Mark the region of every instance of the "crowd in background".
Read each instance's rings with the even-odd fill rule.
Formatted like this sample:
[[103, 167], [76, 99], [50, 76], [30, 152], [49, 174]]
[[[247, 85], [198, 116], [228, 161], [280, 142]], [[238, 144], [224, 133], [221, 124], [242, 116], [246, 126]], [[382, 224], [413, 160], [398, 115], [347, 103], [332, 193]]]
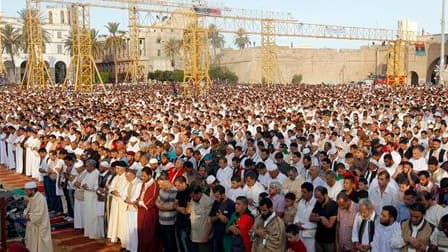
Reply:
[[118, 87], [104, 93], [84, 94], [68, 93], [57, 90], [36, 91], [8, 88], [0, 89], [0, 163], [4, 166], [43, 182], [46, 201], [51, 216], [62, 215], [86, 236], [92, 239], [106, 238], [128, 251], [338, 251], [448, 251], [448, 146], [448, 89], [436, 87], [305, 86], [270, 87], [236, 85], [213, 87], [209, 96], [190, 100], [173, 95], [170, 90], [157, 85]]

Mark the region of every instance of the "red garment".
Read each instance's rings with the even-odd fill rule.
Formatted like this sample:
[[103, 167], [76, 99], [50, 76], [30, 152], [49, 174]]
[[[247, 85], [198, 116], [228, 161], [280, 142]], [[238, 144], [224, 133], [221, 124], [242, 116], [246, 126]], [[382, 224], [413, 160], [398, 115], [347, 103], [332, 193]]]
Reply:
[[249, 234], [249, 232], [252, 227], [254, 223], [254, 219], [251, 215], [247, 214], [242, 214], [244, 215], [240, 216], [236, 223], [239, 228], [241, 237], [244, 245], [245, 252], [251, 252], [252, 247], [252, 243]]
[[305, 252], [307, 251], [305, 246], [301, 240], [297, 240], [299, 241], [293, 242], [288, 241], [287, 244], [287, 249], [290, 249], [295, 252]]
[[[139, 206], [138, 211], [138, 242], [139, 240], [138, 249], [139, 252], [158, 252], [162, 251], [160, 241], [161, 241], [160, 237], [157, 237], [158, 231], [158, 209], [155, 204], [159, 193], [159, 188], [157, 182], [154, 182], [144, 193], [143, 197], [143, 201], [147, 208], [146, 210], [143, 206]], [[145, 185], [143, 185], [140, 194], [142, 194], [144, 190]]]
[[183, 168], [179, 169], [175, 168], [171, 168], [173, 169], [168, 170], [168, 174], [169, 182], [170, 180], [171, 184], [174, 184], [175, 179], [180, 176], [182, 176], [185, 172], [185, 170]]

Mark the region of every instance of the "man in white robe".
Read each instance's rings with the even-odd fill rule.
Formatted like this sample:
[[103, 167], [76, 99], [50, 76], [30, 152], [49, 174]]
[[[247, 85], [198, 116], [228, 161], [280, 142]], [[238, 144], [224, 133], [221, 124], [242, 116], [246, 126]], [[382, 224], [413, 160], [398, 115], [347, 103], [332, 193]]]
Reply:
[[32, 172], [32, 171], [31, 167], [33, 162], [32, 163], [33, 155], [32, 151], [33, 142], [35, 141], [33, 131], [32, 133], [32, 129], [28, 129], [27, 131], [27, 135], [28, 137], [24, 144], [26, 159], [25, 157], [25, 162], [24, 166], [25, 170], [25, 175], [27, 176], [31, 176]]
[[103, 232], [99, 224], [99, 217], [97, 213], [97, 196], [96, 191], [98, 188], [98, 177], [99, 173], [97, 169], [96, 170], [97, 162], [91, 159], [86, 161], [85, 168], [86, 166], [86, 175], [82, 182], [82, 187], [84, 190], [84, 236], [88, 237], [91, 239], [97, 239], [102, 238]]
[[24, 185], [25, 192], [28, 198], [27, 207], [24, 212], [25, 217], [27, 220], [25, 238], [25, 244], [27, 248], [30, 252], [52, 252], [53, 250], [52, 242], [51, 237], [51, 228], [48, 210], [46, 201], [44, 196], [39, 192], [37, 192], [37, 184], [34, 182], [29, 182]]
[[17, 137], [14, 142], [14, 144], [16, 151], [16, 173], [20, 173], [19, 174], [23, 173], [23, 151], [22, 145], [21, 145], [25, 138], [25, 134], [22, 128], [17, 131]]
[[127, 221], [128, 233], [128, 241], [126, 249], [131, 252], [137, 252], [138, 248], [138, 233], [137, 224], [138, 218], [137, 220], [138, 212], [137, 205], [139, 196], [141, 191], [142, 183], [139, 178], [135, 177], [138, 171], [136, 170], [129, 169], [126, 174], [126, 178], [128, 183], [125, 189], [126, 194], [122, 196], [123, 200], [127, 205], [127, 215], [128, 223]]
[[83, 181], [87, 173], [83, 164], [78, 162], [74, 165], [76, 170], [79, 175], [74, 179], [73, 184], [75, 189], [74, 196], [74, 228], [77, 229], [83, 229], [84, 227], [84, 190], [82, 187]]
[[8, 128], [4, 127], [2, 132], [0, 135], [0, 164], [8, 165], [7, 164], [7, 154], [6, 143], [7, 133], [7, 129]]
[[112, 198], [109, 220], [108, 231], [108, 237], [113, 243], [117, 242], [117, 238], [120, 239], [122, 248], [126, 248], [127, 238], [127, 218], [123, 217], [126, 216], [127, 204], [122, 200], [121, 195], [125, 195], [125, 188], [127, 184], [126, 175], [125, 171], [127, 166], [124, 161], [116, 161], [111, 164], [112, 167], [115, 167], [116, 175], [111, 182], [109, 189], [109, 191], [113, 197]]
[[8, 146], [8, 153], [7, 151], [8, 157], [8, 168], [10, 169], [14, 169], [16, 168], [15, 153], [15, 148], [14, 144], [16, 137], [17, 139], [16, 131], [14, 127], [10, 126], [9, 129], [10, 134], [9, 135], [7, 139], [6, 137], [7, 148]]

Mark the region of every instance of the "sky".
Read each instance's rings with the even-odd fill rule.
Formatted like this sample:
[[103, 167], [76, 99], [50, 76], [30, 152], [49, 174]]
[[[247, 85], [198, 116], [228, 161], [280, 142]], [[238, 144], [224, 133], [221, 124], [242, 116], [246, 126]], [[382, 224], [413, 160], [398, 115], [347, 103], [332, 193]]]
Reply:
[[[242, 9], [252, 9], [269, 11], [290, 12], [294, 19], [308, 23], [343, 25], [378, 28], [396, 29], [398, 19], [407, 19], [417, 23], [419, 31], [424, 29], [425, 33], [440, 33], [440, 24], [442, 0], [430, 0], [426, 1], [418, 0], [305, 0], [226, 0], [224, 1], [209, 1], [209, 5], [216, 5]], [[356, 48], [362, 45], [366, 45], [368, 41], [354, 41], [319, 39], [293, 38], [278, 38], [277, 43], [283, 45], [305, 46], [309, 46], [315, 48]], [[118, 10], [93, 8], [91, 11], [91, 24], [92, 28], [99, 29], [101, 33], [106, 33], [104, 26], [107, 22], [119, 22], [122, 30], [127, 29], [127, 12]], [[17, 16], [17, 11], [24, 8], [25, 4], [25, 0], [0, 0], [0, 6], [4, 16]], [[226, 35], [226, 46], [232, 46], [233, 35]], [[43, 3], [42, 10], [44, 6], [51, 5]], [[257, 38], [250, 38], [256, 41]]]

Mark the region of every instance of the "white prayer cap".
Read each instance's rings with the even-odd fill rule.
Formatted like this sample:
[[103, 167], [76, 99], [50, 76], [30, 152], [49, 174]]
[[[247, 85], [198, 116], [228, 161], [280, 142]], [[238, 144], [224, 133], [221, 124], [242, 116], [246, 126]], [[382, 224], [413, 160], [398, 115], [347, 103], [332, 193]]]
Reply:
[[441, 117], [442, 116], [440, 112], [437, 112], [433, 115], [436, 117]]
[[154, 158], [152, 158], [149, 160], [149, 164], [158, 164], [158, 160]]
[[311, 142], [311, 146], [315, 146], [318, 147], [320, 145], [316, 142], [313, 142], [312, 144]]
[[129, 142], [138, 142], [138, 138], [134, 136], [132, 136], [131, 138], [130, 136]]
[[347, 133], [350, 132], [350, 129], [346, 128], [344, 128], [343, 131]]
[[442, 138], [448, 138], [448, 132], [446, 132], [442, 134]]
[[234, 150], [234, 147], [230, 144], [225, 147], [233, 150]]
[[206, 183], [209, 185], [213, 184], [216, 180], [216, 179], [213, 175], [209, 175], [206, 179]]
[[104, 161], [103, 160], [100, 164], [100, 166], [104, 167], [109, 168], [111, 167], [109, 163], [110, 162]]
[[269, 163], [264, 163], [266, 164], [266, 168], [268, 172], [270, 171], [274, 171], [278, 169], [277, 165], [271, 162], [267, 162]]
[[327, 153], [327, 155], [333, 155], [337, 153], [337, 149], [335, 148], [330, 149]]
[[71, 142], [77, 141], [76, 140], [76, 136], [74, 135], [70, 135], [69, 138]]
[[36, 189], [37, 187], [37, 183], [33, 181], [25, 183], [24, 188], [25, 189]]
[[371, 158], [369, 161], [369, 163], [371, 163], [378, 167], [380, 166], [378, 161], [374, 159]]
[[304, 148], [302, 152], [304, 155], [307, 155], [311, 152], [309, 148]]
[[77, 168], [83, 167], [84, 164], [83, 163], [81, 160], [80, 160], [76, 161], [76, 163], [74, 165], [75, 170]]

